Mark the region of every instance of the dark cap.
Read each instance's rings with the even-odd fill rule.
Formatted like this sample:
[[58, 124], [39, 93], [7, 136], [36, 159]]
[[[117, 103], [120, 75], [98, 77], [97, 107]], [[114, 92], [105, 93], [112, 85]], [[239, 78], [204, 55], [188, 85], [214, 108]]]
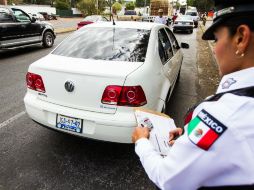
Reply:
[[248, 13], [254, 13], [254, 0], [214, 0], [216, 12], [215, 11], [213, 22], [211, 26], [206, 30], [202, 37], [203, 40], [214, 40], [214, 33], [215, 29], [228, 19], [240, 15], [248, 15]]

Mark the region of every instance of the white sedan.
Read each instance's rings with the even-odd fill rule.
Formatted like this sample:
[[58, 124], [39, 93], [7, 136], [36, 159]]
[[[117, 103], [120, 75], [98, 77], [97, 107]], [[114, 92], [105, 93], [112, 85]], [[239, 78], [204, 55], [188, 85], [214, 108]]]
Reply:
[[193, 33], [194, 23], [194, 22], [191, 16], [189, 15], [182, 15], [178, 17], [177, 18], [174, 23], [173, 26], [173, 32], [182, 31], [187, 31], [189, 33]]
[[[26, 110], [31, 119], [44, 126], [63, 132], [82, 137], [113, 142], [127, 143], [131, 143], [131, 135], [133, 128], [137, 125], [134, 113], [133, 108], [138, 107], [146, 108], [158, 111], [165, 111], [165, 106], [169, 99], [180, 72], [183, 56], [181, 49], [175, 37], [168, 27], [163, 24], [134, 22], [116, 22], [115, 26], [111, 22], [107, 22], [88, 25], [75, 32], [66, 39], [54, 50], [51, 53], [30, 65], [26, 76], [27, 88], [27, 92], [24, 98]], [[188, 44], [181, 43], [182, 48], [188, 48]]]

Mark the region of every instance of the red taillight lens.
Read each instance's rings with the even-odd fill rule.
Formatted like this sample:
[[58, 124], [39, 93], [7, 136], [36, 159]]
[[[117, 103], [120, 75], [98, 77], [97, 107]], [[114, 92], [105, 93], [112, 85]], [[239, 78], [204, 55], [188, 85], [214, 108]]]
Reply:
[[45, 90], [45, 89], [43, 81], [41, 76], [36, 74], [30, 73], [28, 72], [26, 76], [27, 87], [33, 90], [41, 92], [43, 92], [44, 94]]
[[101, 102], [104, 104], [116, 105], [118, 102], [118, 101], [122, 88], [121, 86], [111, 85], [113, 86], [107, 86], [105, 90], [104, 91]]
[[123, 86], [118, 86], [110, 85], [112, 86], [107, 86], [105, 90], [104, 91], [101, 102], [104, 104], [118, 105], [123, 106], [132, 106], [136, 107], [145, 105], [147, 103], [145, 95], [143, 90], [141, 86], [127, 86], [121, 87]]

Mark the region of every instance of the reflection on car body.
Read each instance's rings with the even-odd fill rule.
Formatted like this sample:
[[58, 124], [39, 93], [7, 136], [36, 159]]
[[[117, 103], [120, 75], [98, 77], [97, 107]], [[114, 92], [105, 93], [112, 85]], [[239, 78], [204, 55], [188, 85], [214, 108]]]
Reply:
[[[75, 32], [65, 40], [50, 54], [30, 65], [27, 75], [27, 92], [24, 99], [27, 113], [36, 122], [55, 130], [82, 137], [114, 142], [127, 143], [131, 143], [131, 132], [137, 124], [132, 107], [143, 107], [158, 111], [164, 111], [178, 77], [183, 59], [183, 55], [179, 45], [174, 35], [167, 26], [154, 23], [118, 22], [114, 25], [110, 22], [104, 22], [85, 26]], [[73, 85], [71, 91], [65, 88], [69, 83]], [[43, 97], [39, 94], [47, 94]], [[81, 122], [81, 126], [75, 125]]]

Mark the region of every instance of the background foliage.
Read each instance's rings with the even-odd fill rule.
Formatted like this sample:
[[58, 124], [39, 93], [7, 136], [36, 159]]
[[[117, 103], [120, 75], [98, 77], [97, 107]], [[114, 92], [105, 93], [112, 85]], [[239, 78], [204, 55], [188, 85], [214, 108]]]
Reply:
[[135, 9], [135, 5], [134, 2], [128, 2], [126, 5], [126, 10], [134, 10]]
[[214, 5], [213, 1], [209, 0], [187, 0], [187, 4], [190, 6], [196, 7], [198, 11], [204, 12], [208, 12], [210, 10], [214, 7]]

